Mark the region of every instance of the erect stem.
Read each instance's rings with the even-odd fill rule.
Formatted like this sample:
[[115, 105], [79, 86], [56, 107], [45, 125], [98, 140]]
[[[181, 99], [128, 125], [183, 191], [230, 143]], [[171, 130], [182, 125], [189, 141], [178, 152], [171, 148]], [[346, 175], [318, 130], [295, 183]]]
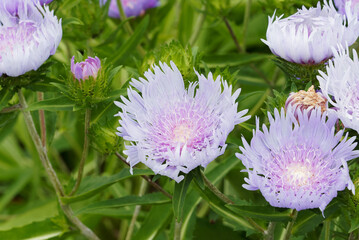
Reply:
[[[126, 238], [125, 240], [130, 240], [132, 236], [134, 228], [136, 221], [141, 209], [141, 205], [136, 205], [133, 216], [132, 217], [127, 233]], [[145, 193], [147, 185], [147, 182], [143, 180], [141, 180], [141, 183], [139, 192], [139, 196], [141, 196]]]
[[91, 115], [91, 110], [88, 108], [87, 107], [85, 114], [84, 141], [83, 150], [79, 166], [77, 179], [76, 183], [71, 192], [69, 195], [72, 196], [78, 189], [80, 185], [82, 179], [84, 167], [88, 155], [89, 143], [89, 139], [88, 134], [90, 125]]
[[[151, 180], [148, 176], [142, 175], [141, 177], [144, 179], [156, 189], [160, 191], [163, 194], [169, 198], [172, 199], [172, 195], [170, 194], [166, 191], [159, 185]], [[117, 153], [115, 153], [116, 156], [127, 165], [129, 166], [129, 165], [126, 161], [126, 160], [121, 154]]]
[[[224, 202], [228, 204], [233, 204], [235, 203], [231, 200], [220, 191], [217, 187], [212, 184], [202, 171], [201, 170], [201, 174], [203, 178], [204, 182], [208, 189], [209, 189], [219, 198]], [[245, 218], [254, 228], [262, 233], [265, 233], [265, 229], [264, 229], [260, 226], [252, 219], [248, 217], [245, 217]]]
[[274, 240], [274, 233], [276, 225], [276, 222], [270, 222], [268, 226], [268, 228], [266, 232], [264, 234], [265, 238], [263, 239], [268, 240]]
[[[127, 18], [123, 8], [122, 1], [120, 0], [116, 0], [118, 7], [119, 12], [121, 20], [122, 21], [126, 21]], [[124, 23], [124, 27], [126, 31], [129, 35], [132, 35], [134, 32], [129, 22], [128, 21]], [[142, 56], [144, 56], [146, 53], [144, 49], [139, 45], [138, 44], [137, 49]]]
[[179, 221], [175, 220], [175, 227], [174, 236], [174, 240], [180, 240], [181, 238], [181, 233], [182, 221], [178, 222]]
[[80, 230], [83, 235], [92, 240], [99, 240], [99, 238], [88, 228], [74, 215], [70, 206], [63, 204], [60, 199], [61, 197], [65, 196], [63, 188], [56, 174], [48, 157], [46, 147], [42, 145], [42, 142], [36, 130], [33, 119], [29, 111], [26, 110], [28, 106], [27, 105], [26, 100], [20, 88], [18, 92], [20, 106], [21, 104], [21, 110], [24, 116], [24, 119], [30, 135], [34, 143], [38, 153], [41, 161], [50, 180], [56, 192], [61, 208], [70, 221]]
[[4, 108], [0, 111], [0, 113], [8, 113], [16, 111], [21, 109], [21, 105], [19, 104], [17, 104], [12, 106]]
[[[39, 112], [39, 116], [40, 124], [41, 134], [42, 146], [45, 147], [46, 145], [46, 129], [45, 114], [43, 109], [40, 109]], [[42, 101], [44, 96], [43, 92], [37, 92], [37, 97], [38, 101]]]
[[242, 46], [245, 53], [246, 50], [246, 40], [248, 25], [250, 16], [250, 12], [251, 8], [252, 0], [247, 0], [247, 4], [246, 4], [244, 20], [243, 25], [243, 33], [242, 31], [243, 38], [243, 42]]
[[293, 228], [295, 222], [298, 215], [298, 211], [295, 209], [294, 208], [291, 215], [292, 219], [288, 224], [284, 232], [283, 234], [282, 232], [281, 240], [289, 240], [291, 236], [292, 232], [292, 228]]
[[233, 40], [236, 46], [238, 52], [241, 53], [243, 52], [242, 48], [241, 48], [238, 40], [231, 26], [226, 17], [223, 17], [223, 20]]
[[205, 5], [204, 7], [202, 7], [200, 14], [198, 17], [197, 22], [195, 26], [195, 28], [192, 33], [191, 37], [189, 41], [189, 43], [191, 46], [197, 41], [199, 34], [202, 29], [203, 24], [206, 17], [205, 9]]

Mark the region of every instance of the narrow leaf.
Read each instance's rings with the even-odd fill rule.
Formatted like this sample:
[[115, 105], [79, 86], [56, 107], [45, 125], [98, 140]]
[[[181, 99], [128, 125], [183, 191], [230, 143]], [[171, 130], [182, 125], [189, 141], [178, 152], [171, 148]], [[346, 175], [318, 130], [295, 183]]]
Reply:
[[253, 218], [257, 218], [265, 220], [277, 222], [280, 221], [286, 222], [290, 220], [291, 220], [290, 213], [291, 215], [291, 210], [286, 210], [282, 212], [277, 212], [274, 208], [266, 206], [250, 206], [230, 205], [226, 205], [227, 209], [228, 208], [239, 215]]
[[193, 178], [193, 175], [191, 174], [187, 174], [183, 180], [179, 183], [175, 183], [173, 199], [172, 200], [174, 215], [178, 222], [180, 222], [182, 219], [183, 213], [183, 209], [185, 202], [187, 191], [190, 184]]
[[54, 98], [38, 102], [33, 102], [35, 103], [30, 104], [27, 110], [31, 111], [38, 110], [43, 109], [41, 110], [54, 111], [72, 111], [74, 106], [75, 106], [74, 102], [68, 98], [63, 96], [56, 98]]

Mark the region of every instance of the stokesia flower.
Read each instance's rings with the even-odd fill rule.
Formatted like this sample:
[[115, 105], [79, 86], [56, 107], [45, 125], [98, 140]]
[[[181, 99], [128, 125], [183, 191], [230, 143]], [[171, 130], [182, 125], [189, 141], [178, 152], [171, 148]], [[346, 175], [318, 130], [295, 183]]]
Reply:
[[298, 10], [297, 13], [286, 18], [271, 16], [269, 20], [266, 36], [267, 40], [262, 40], [270, 49], [272, 53], [290, 62], [301, 64], [318, 64], [332, 57], [332, 52], [331, 48], [335, 47], [339, 44], [346, 44], [350, 45], [355, 42], [359, 34], [359, 24], [356, 18], [347, 21], [345, 17], [338, 13], [330, 0], [329, 4], [325, 0], [323, 8], [318, 1], [318, 6], [307, 9], [303, 6], [303, 8]]
[[16, 15], [13, 15], [6, 10], [5, 2], [0, 3], [0, 76], [3, 74], [14, 77], [21, 75], [29, 71], [38, 69], [49, 57], [49, 56], [54, 54], [61, 40], [62, 36], [61, 20], [59, 21], [53, 13], [47, 6], [43, 7], [38, 3], [36, 5], [30, 0], [23, 0], [18, 6], [18, 10]]
[[359, 0], [334, 0], [334, 3], [338, 10], [338, 12], [342, 14], [347, 16], [349, 18], [356, 16], [358, 19], [358, 13], [359, 7], [358, 2], [359, 4]]
[[293, 111], [286, 111], [282, 108], [281, 113], [275, 108], [274, 118], [268, 113], [270, 127], [263, 126], [260, 131], [259, 120], [257, 119], [255, 131], [249, 145], [243, 137], [243, 147], [240, 147], [241, 154], [236, 155], [243, 163], [248, 174], [243, 187], [249, 190], [259, 190], [268, 202], [275, 207], [290, 208], [298, 210], [318, 208], [323, 212], [325, 208], [333, 198], [337, 196], [337, 192], [345, 189], [346, 187], [354, 192], [354, 186], [350, 178], [347, 161], [359, 156], [359, 151], [353, 150], [357, 144], [354, 143], [355, 137], [348, 139], [347, 133], [342, 140], [344, 130], [335, 133], [335, 124], [338, 118], [333, 114], [322, 114], [319, 108], [313, 109], [310, 115], [306, 110], [297, 112], [298, 118], [295, 117]]
[[[18, 6], [22, 4], [25, 1], [23, 0], [2, 0], [2, 3], [0, 4], [3, 4], [8, 12], [13, 15], [16, 15], [18, 10]], [[39, 2], [42, 5], [51, 3], [54, 0], [29, 0], [27, 1], [35, 3]]]
[[147, 80], [142, 78], [138, 80], [132, 79], [131, 85], [140, 92], [128, 87], [128, 99], [122, 97], [123, 103], [114, 102], [122, 110], [115, 116], [121, 116], [117, 134], [132, 143], [126, 145], [124, 153], [128, 156], [127, 160], [130, 164], [131, 168], [139, 162], [143, 163], [153, 170], [155, 174], [165, 175], [179, 182], [185, 177], [179, 173], [187, 173], [199, 166], [205, 167], [216, 158], [224, 153], [226, 146], [225, 142], [228, 135], [233, 129], [235, 125], [248, 120], [249, 116], [244, 117], [248, 110], [237, 112], [237, 105], [236, 100], [240, 93], [240, 88], [232, 94], [232, 87], [219, 76], [214, 80], [213, 76], [210, 72], [207, 79], [204, 75], [196, 73], [198, 77], [198, 82], [190, 83], [186, 90], [182, 76], [175, 64], [171, 61], [171, 67], [165, 64], [160, 63], [160, 67], [154, 65], [154, 73], [150, 70], [145, 73]]
[[319, 70], [320, 76], [316, 76], [320, 84], [320, 87], [323, 93], [334, 107], [335, 112], [346, 128], [350, 128], [359, 132], [359, 64], [357, 52], [353, 49], [353, 59], [350, 58], [349, 48], [345, 49], [341, 47], [338, 51], [334, 50], [334, 58], [330, 60], [326, 68], [326, 73]]
[[[121, 0], [121, 1], [125, 15], [128, 17], [134, 16], [138, 16], [144, 14], [147, 9], [157, 7], [159, 4], [159, 0]], [[111, 2], [109, 8], [109, 16], [115, 18], [120, 18], [120, 16], [119, 9], [117, 4], [117, 0], [111, 0]], [[101, 0], [99, 4], [103, 5], [108, 1], [106, 0]]]
[[85, 61], [77, 63], [75, 63], [75, 57], [73, 56], [71, 60], [71, 72], [73, 73], [74, 79], [75, 77], [79, 81], [88, 79], [91, 75], [95, 80], [97, 77], [99, 69], [100, 71], [101, 66], [101, 62], [99, 58], [98, 57], [92, 58], [93, 57], [88, 57]]

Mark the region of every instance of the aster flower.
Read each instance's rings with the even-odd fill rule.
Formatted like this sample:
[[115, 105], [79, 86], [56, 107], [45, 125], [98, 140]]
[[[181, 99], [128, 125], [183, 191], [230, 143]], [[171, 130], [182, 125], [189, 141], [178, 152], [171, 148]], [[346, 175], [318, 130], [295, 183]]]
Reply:
[[327, 107], [328, 107], [327, 100], [323, 95], [321, 92], [316, 92], [313, 85], [308, 89], [308, 91], [301, 90], [297, 92], [291, 92], [289, 96], [286, 101], [285, 106], [286, 109], [291, 108], [295, 114], [297, 109], [303, 111], [304, 109], [308, 109], [308, 113], [309, 113], [314, 109], [320, 107], [322, 112], [326, 111]]
[[[146, 9], [158, 7], [157, 6], [159, 5], [159, 0], [121, 0], [122, 5], [126, 16], [129, 17], [134, 16], [138, 16], [144, 14]], [[117, 3], [117, 0], [111, 0], [111, 2], [109, 8], [109, 16], [115, 18], [120, 18], [120, 15]], [[103, 5], [108, 1], [106, 0], [101, 0], [99, 4]]]
[[59, 21], [53, 13], [47, 6], [41, 7], [39, 3], [35, 4], [30, 0], [23, 0], [18, 6], [17, 14], [14, 15], [6, 9], [5, 2], [0, 3], [0, 76], [3, 74], [14, 77], [21, 75], [29, 71], [38, 69], [49, 57], [49, 56], [54, 54], [61, 40], [62, 36], [61, 20]]
[[77, 63], [75, 63], [75, 57], [73, 56], [71, 60], [71, 70], [75, 78], [80, 81], [81, 80], [85, 80], [89, 78], [91, 75], [95, 80], [97, 77], [99, 69], [100, 71], [101, 66], [101, 62], [99, 58], [98, 57], [92, 58], [93, 57], [88, 57], [85, 61]]
[[[18, 6], [22, 4], [25, 1], [21, 0], [3, 0], [1, 1], [3, 5], [4, 7], [5, 5], [6, 10], [13, 15], [16, 15], [18, 11]], [[33, 2], [34, 4], [38, 2], [42, 5], [48, 4], [52, 2], [54, 0], [29, 0], [29, 2]]]
[[266, 36], [268, 40], [262, 40], [270, 49], [272, 53], [287, 61], [302, 64], [318, 64], [332, 57], [331, 47], [335, 47], [339, 44], [346, 44], [350, 45], [354, 43], [359, 34], [359, 24], [356, 18], [347, 21], [345, 17], [338, 13], [330, 0], [329, 5], [325, 0], [323, 8], [318, 1], [318, 6], [307, 9], [304, 6], [295, 13], [287, 18], [277, 17], [273, 16], [269, 17], [269, 21]]
[[334, 3], [338, 10], [338, 12], [342, 14], [347, 16], [350, 19], [355, 16], [357, 19], [358, 17], [358, 12], [359, 4], [358, 6], [359, 0], [334, 0]]
[[172, 61], [170, 66], [160, 63], [160, 67], [154, 65], [154, 73], [150, 70], [145, 73], [147, 80], [142, 78], [138, 80], [132, 79], [131, 85], [140, 92], [128, 87], [128, 99], [122, 97], [123, 103], [114, 102], [122, 110], [115, 116], [120, 116], [118, 131], [118, 135], [131, 142], [123, 152], [128, 156], [127, 160], [130, 164], [131, 168], [141, 161], [157, 174], [168, 176], [178, 182], [185, 177], [180, 172], [187, 173], [199, 166], [205, 167], [218, 156], [224, 153], [226, 146], [225, 142], [228, 135], [233, 129], [236, 124], [246, 121], [249, 117], [243, 117], [248, 110], [237, 112], [237, 105], [236, 100], [240, 93], [240, 88], [232, 94], [232, 88], [219, 76], [214, 80], [211, 73], [206, 77], [197, 73], [198, 82], [189, 84], [188, 90], [185, 87], [182, 75]]
[[334, 106], [335, 112], [346, 128], [351, 128], [359, 132], [359, 91], [358, 93], [359, 85], [359, 64], [357, 52], [353, 49], [353, 59], [350, 58], [349, 54], [349, 49], [340, 47], [338, 51], [334, 50], [334, 58], [330, 60], [326, 68], [326, 73], [320, 71], [320, 76], [317, 76], [322, 91], [330, 103]]
[[260, 190], [265, 199], [274, 207], [290, 208], [298, 210], [318, 208], [323, 212], [325, 208], [333, 198], [337, 196], [337, 192], [345, 189], [346, 187], [354, 192], [354, 186], [350, 178], [347, 161], [359, 156], [359, 152], [354, 150], [356, 143], [354, 143], [355, 137], [348, 139], [348, 135], [343, 136], [343, 130], [335, 133], [335, 125], [337, 118], [333, 113], [327, 117], [320, 109], [316, 108], [309, 115], [307, 110], [297, 112], [298, 117], [296, 118], [293, 111], [288, 110], [286, 114], [283, 108], [280, 113], [276, 108], [273, 117], [268, 113], [270, 127], [262, 126], [263, 131], [259, 129], [259, 122], [257, 118], [256, 129], [253, 134], [250, 144], [243, 138], [243, 145], [240, 149], [242, 153], [236, 155], [243, 163], [249, 176], [245, 179], [246, 183], [242, 186], [249, 190]]

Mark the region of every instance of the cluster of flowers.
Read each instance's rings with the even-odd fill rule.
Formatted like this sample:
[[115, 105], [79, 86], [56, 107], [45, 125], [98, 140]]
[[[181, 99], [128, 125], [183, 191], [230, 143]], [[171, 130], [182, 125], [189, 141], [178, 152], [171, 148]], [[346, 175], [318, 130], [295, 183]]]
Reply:
[[[286, 60], [300, 64], [318, 64], [329, 61], [325, 73], [321, 71], [318, 77], [322, 93], [316, 93], [314, 88], [296, 93], [292, 93], [287, 100], [286, 109], [275, 109], [274, 117], [268, 113], [269, 127], [263, 125], [261, 131], [258, 117], [250, 145], [243, 137], [243, 146], [237, 156], [243, 163], [248, 173], [244, 187], [249, 190], [259, 190], [272, 206], [298, 209], [319, 208], [323, 211], [330, 201], [336, 196], [337, 192], [347, 188], [354, 191], [354, 187], [349, 175], [347, 161], [359, 156], [359, 152], [355, 150], [354, 137], [348, 139], [348, 134], [344, 135], [344, 129], [337, 131], [335, 127], [339, 118], [346, 127], [359, 131], [359, 108], [357, 104], [359, 97], [359, 65], [357, 53], [353, 51], [354, 59], [350, 59], [348, 47], [343, 47], [354, 43], [359, 34], [359, 21], [355, 16], [356, 8], [351, 2], [338, 5], [339, 13], [332, 3], [325, 2], [322, 7], [319, 2], [316, 8], [300, 9], [297, 13], [285, 19], [270, 17], [267, 33], [267, 40], [262, 41], [270, 47], [273, 53]], [[239, 124], [249, 119], [248, 110], [238, 111], [237, 99], [241, 90], [232, 91], [232, 87], [218, 75], [215, 79], [211, 73], [207, 77], [196, 72], [198, 80], [186, 88], [181, 73], [172, 61], [169, 66], [163, 62], [144, 74], [145, 78], [132, 79], [128, 92], [128, 98], [122, 97], [122, 102], [114, 102], [120, 108], [118, 133], [127, 143], [125, 153], [131, 168], [141, 162], [151, 168], [155, 173], [167, 176], [178, 182], [183, 181], [183, 175], [200, 166], [205, 167], [216, 158], [225, 152], [227, 135]], [[24, 1], [1, 1], [0, 6], [0, 75], [19, 76], [31, 70], [36, 70], [49, 56], [54, 54], [62, 36], [61, 23], [45, 4], [51, 1], [22, 0]], [[95, 57], [80, 63], [71, 62], [73, 77], [83, 82], [91, 76], [95, 79], [101, 67], [100, 59]], [[143, 13], [145, 9], [157, 6], [159, 1], [122, 0], [126, 16], [136, 16]], [[118, 16], [116, 0], [112, 0], [109, 15]], [[328, 102], [334, 107], [329, 109]]]

